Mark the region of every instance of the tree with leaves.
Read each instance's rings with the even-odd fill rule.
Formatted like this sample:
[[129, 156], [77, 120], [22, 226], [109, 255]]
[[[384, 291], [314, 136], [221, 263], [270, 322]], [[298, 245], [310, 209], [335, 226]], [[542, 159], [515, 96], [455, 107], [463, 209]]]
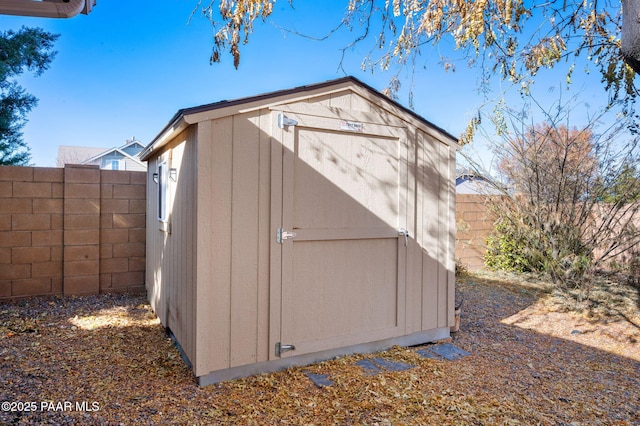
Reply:
[[500, 152], [499, 172], [505, 177], [509, 186], [518, 194], [526, 194], [529, 203], [554, 206], [562, 206], [577, 202], [590, 193], [595, 185], [598, 177], [598, 166], [594, 146], [592, 130], [588, 127], [581, 129], [573, 128], [569, 129], [565, 124], [546, 122], [533, 124], [525, 129], [523, 134], [505, 138], [505, 150]]
[[609, 183], [605, 194], [603, 194], [602, 200], [609, 203], [628, 203], [635, 202], [640, 200], [640, 165], [631, 162], [631, 160], [625, 160], [621, 166], [618, 174]]
[[29, 165], [30, 155], [28, 146], [22, 139], [22, 129], [26, 122], [26, 116], [37, 104], [36, 97], [28, 93], [17, 83], [16, 78], [26, 70], [31, 71], [38, 76], [48, 68], [55, 55], [53, 48], [54, 43], [58, 36], [37, 28], [29, 28], [23, 27], [17, 31], [10, 30], [0, 33], [0, 165]]
[[[398, 73], [406, 67], [416, 67], [423, 47], [448, 40], [460, 54], [458, 58], [440, 57], [439, 62], [447, 69], [454, 68], [457, 60], [479, 68], [482, 84], [495, 76], [526, 93], [541, 69], [566, 66], [566, 80], [570, 82], [579, 58], [585, 59], [584, 72], [590, 72], [592, 68], [599, 72], [611, 103], [620, 102], [625, 113], [631, 115], [637, 90], [634, 81], [635, 71], [623, 60], [621, 39], [623, 18], [621, 3], [613, 1], [557, 1], [491, 0], [473, 1], [451, 0], [344, 0], [345, 17], [329, 34], [342, 27], [352, 30], [355, 36], [343, 52], [357, 44], [369, 43], [369, 54], [363, 59], [362, 68], [372, 70], [397, 70], [390, 82], [391, 91], [399, 86]], [[241, 46], [248, 41], [256, 20], [265, 20], [273, 14], [275, 0], [199, 0], [194, 11], [200, 11], [212, 23], [214, 30], [214, 44], [210, 62], [219, 62], [226, 50], [232, 55], [235, 67], [239, 66]], [[462, 143], [469, 142], [478, 126], [478, 120], [472, 120], [461, 139]], [[289, 0], [293, 8], [296, 1]]]
[[540, 123], [533, 122], [531, 111], [517, 111], [506, 109], [504, 130], [501, 141], [495, 145], [499, 171], [505, 184], [505, 197], [494, 197], [489, 201], [497, 218], [495, 232], [489, 240], [485, 259], [489, 267], [526, 272], [547, 273], [559, 283], [579, 287], [589, 282], [595, 271], [608, 265], [640, 246], [640, 180], [636, 179], [636, 165], [640, 163], [639, 140], [628, 136], [621, 137], [622, 126], [616, 124], [603, 131], [596, 131], [600, 117], [594, 117], [588, 125], [578, 128], [569, 126], [569, 106], [560, 105], [544, 112], [544, 120]]

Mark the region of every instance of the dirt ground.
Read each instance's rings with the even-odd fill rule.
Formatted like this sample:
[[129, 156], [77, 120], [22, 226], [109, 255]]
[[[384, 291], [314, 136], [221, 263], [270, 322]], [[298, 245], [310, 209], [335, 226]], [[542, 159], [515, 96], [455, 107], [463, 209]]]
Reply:
[[[396, 348], [375, 354], [349, 356], [309, 366], [199, 388], [142, 295], [106, 295], [78, 298], [35, 299], [0, 305], [0, 424], [355, 424], [388, 425], [413, 424], [640, 425], [640, 298], [636, 289], [612, 287], [605, 292], [592, 291], [590, 303], [572, 307], [581, 311], [568, 311], [544, 283], [525, 281], [518, 278], [477, 275], [459, 279], [457, 298], [464, 299], [461, 328], [451, 342], [472, 355], [453, 361], [419, 357], [416, 348]], [[415, 365], [408, 370], [371, 375], [355, 364], [359, 359], [380, 357]], [[310, 381], [305, 372], [326, 374], [332, 385], [319, 387]]]

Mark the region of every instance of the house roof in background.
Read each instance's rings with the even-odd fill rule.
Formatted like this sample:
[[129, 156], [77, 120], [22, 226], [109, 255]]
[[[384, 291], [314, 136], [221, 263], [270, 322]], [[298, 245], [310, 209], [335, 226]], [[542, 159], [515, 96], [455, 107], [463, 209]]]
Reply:
[[117, 153], [121, 155], [125, 158], [144, 165], [144, 163], [139, 159], [137, 155], [133, 156], [125, 152], [122, 147], [120, 148], [112, 148], [104, 151], [96, 155], [85, 160], [84, 162], [89, 163], [93, 162], [101, 158], [113, 153]]
[[499, 184], [491, 178], [479, 173], [473, 171], [464, 170], [456, 172], [456, 194], [469, 194], [492, 195], [499, 195], [504, 193], [504, 189], [502, 185]]
[[59, 146], [58, 151], [58, 156], [56, 161], [56, 165], [61, 168], [65, 164], [82, 164], [94, 162], [100, 158], [115, 152], [121, 155], [125, 158], [140, 164], [146, 167], [146, 165], [140, 160], [139, 155], [132, 155], [124, 151], [128, 146], [137, 145], [144, 149], [144, 145], [133, 137], [120, 147], [107, 148], [93, 147], [69, 146]]
[[94, 147], [68, 146], [58, 146], [58, 154], [56, 162], [57, 167], [61, 167], [68, 163], [79, 164], [108, 150], [108, 148]]

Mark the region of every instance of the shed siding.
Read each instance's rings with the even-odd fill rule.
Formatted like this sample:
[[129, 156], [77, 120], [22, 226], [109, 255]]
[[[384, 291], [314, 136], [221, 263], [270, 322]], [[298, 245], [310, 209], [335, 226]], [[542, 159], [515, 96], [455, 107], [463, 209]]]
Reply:
[[[147, 289], [152, 306], [164, 325], [170, 329], [180, 343], [183, 350], [193, 364], [195, 360], [195, 314], [196, 238], [197, 228], [195, 199], [196, 177], [196, 170], [190, 166], [195, 160], [196, 149], [194, 127], [180, 134], [164, 149], [163, 153], [149, 162], [149, 168], [147, 221], [148, 225], [147, 264]], [[176, 169], [176, 181], [169, 179], [167, 197], [169, 216], [169, 233], [161, 230], [157, 215], [158, 185], [153, 182], [152, 176], [157, 170], [159, 162], [168, 159], [168, 167]]]
[[207, 183], [206, 190], [200, 192], [199, 201], [201, 205], [199, 218], [203, 231], [198, 233], [200, 253], [198, 264], [203, 263], [199, 286], [202, 290], [198, 318], [198, 353], [202, 354], [196, 369], [203, 372], [266, 361], [269, 356], [269, 249], [271, 195], [270, 188], [270, 137], [271, 113], [266, 109], [200, 123], [210, 127], [210, 131], [201, 131], [198, 160], [201, 180]]
[[[451, 197], [451, 168], [455, 168], [455, 149], [438, 141], [430, 134], [417, 128], [409, 131], [408, 136], [417, 143], [409, 149], [407, 157], [410, 163], [406, 184], [411, 195], [407, 198], [406, 218], [410, 233], [414, 239], [407, 250], [406, 333], [449, 326], [453, 316], [454, 282], [452, 265], [450, 260], [452, 247], [450, 240], [452, 219], [449, 215], [452, 206], [455, 202]], [[299, 105], [322, 105], [343, 110], [348, 115], [355, 111], [365, 112], [369, 121], [397, 125], [410, 125], [364, 97], [349, 90], [345, 90], [291, 104], [285, 109], [295, 111]]]
[[259, 229], [258, 225], [259, 209], [259, 153], [260, 131], [258, 114], [254, 112], [245, 115], [235, 116], [233, 122], [232, 178], [231, 231], [231, 326], [230, 363], [231, 367], [255, 363], [257, 359], [258, 289], [258, 253]]
[[259, 176], [258, 199], [258, 267], [257, 332], [256, 353], [258, 362], [268, 361], [270, 354], [269, 330], [270, 306], [270, 268], [271, 242], [275, 240], [271, 226], [271, 144], [272, 126], [274, 122], [272, 113], [267, 110], [262, 110], [259, 119], [260, 124], [259, 145]]
[[456, 235], [456, 223], [455, 219], [456, 205], [455, 185], [456, 169], [456, 150], [452, 147], [448, 147], [448, 163], [449, 169], [446, 177], [446, 181], [448, 200], [448, 209], [447, 216], [448, 220], [447, 227], [448, 237], [447, 241], [448, 247], [446, 259], [447, 265], [448, 293], [448, 302], [446, 307], [448, 315], [448, 320], [447, 325], [451, 327], [455, 322], [455, 257]]
[[[275, 231], [283, 222], [283, 199], [292, 196], [283, 190], [283, 155], [292, 154], [282, 146], [284, 131], [276, 127], [276, 116], [280, 110], [295, 115], [302, 125], [295, 132], [310, 131], [328, 117], [361, 122], [370, 129], [376, 127], [390, 129], [390, 135], [400, 135], [399, 145], [402, 172], [397, 181], [408, 196], [400, 196], [398, 207], [403, 214], [396, 226], [407, 227], [410, 235], [406, 252], [399, 250], [399, 281], [404, 286], [396, 305], [387, 305], [389, 318], [398, 313], [398, 335], [439, 330], [434, 336], [453, 324], [454, 287], [455, 207], [455, 148], [440, 141], [438, 131], [416, 122], [392, 106], [388, 110], [380, 99], [357, 87], [341, 87], [328, 93], [314, 92], [307, 97], [255, 107], [254, 102], [225, 115], [220, 111], [203, 111], [189, 118], [191, 124], [149, 160], [148, 207], [147, 286], [151, 302], [163, 324], [171, 329], [193, 366], [196, 376], [204, 376], [212, 372], [281, 359], [274, 355], [274, 344], [280, 341], [283, 324], [282, 245], [275, 243]], [[177, 168], [177, 182], [170, 182], [170, 234], [157, 229], [157, 186], [151, 178], [158, 166], [159, 156], [171, 156], [171, 166]], [[311, 253], [307, 260], [311, 270], [329, 260]], [[351, 318], [353, 325], [367, 319]], [[343, 156], [356, 155], [347, 149]]]
[[209, 371], [228, 368], [230, 363], [231, 275], [232, 216], [232, 152], [233, 118], [230, 116], [202, 124], [210, 126], [209, 139], [204, 131], [204, 139], [198, 139], [198, 169], [201, 169], [199, 180], [199, 192], [209, 191], [210, 196], [199, 198], [199, 221], [207, 223], [203, 232], [198, 232], [199, 248], [199, 267], [207, 273], [200, 274], [198, 287], [204, 290], [204, 296], [198, 298], [200, 308], [198, 327], [198, 351], [202, 356], [194, 367], [196, 375], [204, 374]]
[[[278, 108], [284, 107], [284, 109], [298, 110], [302, 106], [323, 106], [340, 110], [343, 114], [345, 119], [349, 119], [349, 115], [353, 112], [359, 112], [364, 113], [370, 118], [366, 121], [375, 122], [379, 124], [406, 125], [406, 123], [401, 121], [398, 117], [390, 115], [388, 111], [373, 103], [368, 99], [349, 89], [333, 93], [283, 105], [279, 105]], [[381, 122], [375, 120], [384, 117], [385, 121]]]
[[[210, 358], [219, 354], [212, 352], [213, 346], [211, 342], [215, 330], [212, 324], [226, 321], [224, 317], [214, 317], [221, 313], [218, 307], [223, 298], [216, 294], [212, 282], [215, 273], [218, 273], [220, 264], [213, 265], [214, 252], [220, 243], [224, 244], [226, 238], [219, 232], [214, 232], [214, 227], [220, 221], [208, 220], [202, 220], [212, 215], [212, 209], [219, 194], [212, 182], [214, 163], [212, 159], [212, 121], [204, 121], [197, 124], [196, 153], [195, 165], [198, 172], [196, 180], [195, 196], [196, 206], [197, 234], [193, 236], [196, 240], [195, 266], [196, 270], [196, 322], [192, 325], [196, 330], [196, 349], [195, 358], [197, 362], [192, 365], [197, 375], [203, 374], [202, 365], [206, 367]], [[210, 184], [201, 184], [208, 179]]]
[[441, 181], [440, 177], [438, 149], [439, 143], [421, 132], [417, 143], [423, 147], [421, 151], [422, 181], [422, 222], [422, 240], [418, 243], [422, 248], [422, 275], [423, 279], [422, 298], [422, 331], [438, 327], [438, 306], [439, 268], [439, 255], [441, 248], [439, 238], [439, 228], [444, 225], [441, 221], [438, 210]]
[[[170, 199], [174, 201], [172, 211], [176, 216], [171, 218], [171, 233], [169, 237], [175, 244], [170, 259], [173, 263], [175, 289], [172, 294], [175, 298], [174, 306], [176, 320], [170, 327], [175, 334], [180, 333], [186, 341], [185, 352], [191, 356], [195, 362], [196, 335], [194, 326], [196, 317], [196, 277], [195, 260], [197, 255], [196, 236], [198, 222], [196, 217], [197, 205], [193, 203], [195, 199], [196, 175], [192, 167], [196, 153], [195, 134], [195, 128], [191, 128], [186, 133], [186, 142], [180, 141], [172, 151], [171, 167], [177, 169], [177, 183], [169, 179], [170, 191]], [[169, 311], [171, 314], [171, 303]]]
[[[409, 172], [407, 206], [407, 216], [406, 223], [411, 236], [407, 250], [406, 262], [407, 280], [405, 306], [406, 304], [406, 314], [405, 324], [407, 334], [421, 331], [421, 310], [422, 286], [421, 249], [419, 242], [422, 238], [422, 220], [421, 216], [422, 210], [422, 195], [420, 191], [422, 186], [421, 148], [415, 143], [409, 145], [408, 150]], [[408, 129], [407, 135], [410, 140], [415, 141], [421, 136], [417, 129]]]
[[448, 326], [447, 318], [448, 318], [447, 308], [448, 304], [448, 281], [447, 270], [448, 264], [447, 260], [448, 250], [448, 236], [449, 238], [448, 225], [449, 219], [447, 215], [449, 198], [447, 192], [447, 178], [449, 167], [448, 160], [449, 156], [448, 147], [439, 144], [437, 152], [439, 158], [438, 165], [441, 181], [439, 188], [438, 203], [438, 216], [439, 220], [438, 235], [438, 243], [439, 247], [438, 260], [439, 267], [438, 276], [438, 304], [438, 320], [437, 327]]
[[[268, 302], [269, 332], [267, 349], [269, 360], [277, 360], [274, 353], [271, 349], [281, 338], [282, 285], [282, 254], [281, 245], [277, 243], [276, 238], [270, 238], [268, 244], [270, 252], [269, 271], [269, 297]], [[281, 221], [283, 214], [283, 197], [282, 184], [283, 172], [284, 148], [282, 144], [275, 141], [275, 135], [282, 137], [282, 130], [271, 127], [270, 151], [271, 157], [270, 184], [270, 204], [269, 233], [281, 226]]]

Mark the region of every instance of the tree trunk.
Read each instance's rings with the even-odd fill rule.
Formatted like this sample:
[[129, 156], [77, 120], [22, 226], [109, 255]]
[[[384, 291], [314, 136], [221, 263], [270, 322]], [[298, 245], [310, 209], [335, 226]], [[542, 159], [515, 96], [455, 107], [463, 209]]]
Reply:
[[622, 54], [625, 60], [636, 72], [640, 72], [640, 1], [636, 0], [622, 0], [623, 19], [622, 36]]

